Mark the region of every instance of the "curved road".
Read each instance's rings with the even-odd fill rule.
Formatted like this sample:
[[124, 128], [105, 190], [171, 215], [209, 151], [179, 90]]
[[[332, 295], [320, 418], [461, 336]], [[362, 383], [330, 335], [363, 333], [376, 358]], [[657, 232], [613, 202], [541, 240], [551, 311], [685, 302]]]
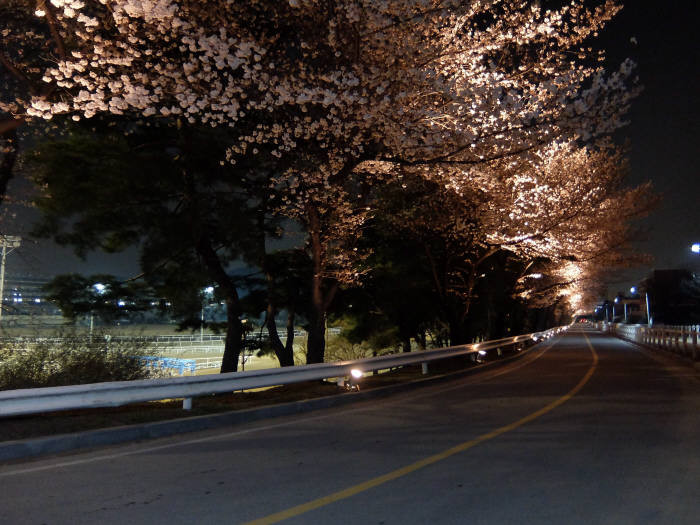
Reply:
[[700, 381], [698, 372], [683, 363], [598, 333], [573, 330], [532, 350], [527, 356], [503, 368], [380, 400], [288, 418], [69, 455], [0, 467], [0, 524], [38, 524], [242, 523], [385, 524], [531, 524], [697, 524], [700, 519]]

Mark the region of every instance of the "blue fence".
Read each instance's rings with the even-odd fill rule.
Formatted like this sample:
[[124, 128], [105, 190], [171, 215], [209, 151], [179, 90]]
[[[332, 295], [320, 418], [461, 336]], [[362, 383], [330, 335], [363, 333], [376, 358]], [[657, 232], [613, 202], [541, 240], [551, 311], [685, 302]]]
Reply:
[[195, 359], [168, 358], [153, 356], [140, 356], [140, 359], [148, 366], [154, 369], [169, 370], [177, 371], [180, 375], [184, 375], [185, 371], [190, 371], [193, 375], [196, 371], [196, 363]]

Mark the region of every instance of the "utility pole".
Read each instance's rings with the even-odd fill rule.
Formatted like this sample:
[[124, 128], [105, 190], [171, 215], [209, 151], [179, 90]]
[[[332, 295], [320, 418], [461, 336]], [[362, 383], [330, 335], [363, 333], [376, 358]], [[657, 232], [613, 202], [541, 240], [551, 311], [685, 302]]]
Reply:
[[0, 265], [0, 321], [2, 318], [4, 295], [5, 265], [6, 263], [6, 256], [16, 248], [20, 246], [21, 238], [17, 236], [10, 236], [0, 235], [0, 243], [2, 246], [2, 253]]

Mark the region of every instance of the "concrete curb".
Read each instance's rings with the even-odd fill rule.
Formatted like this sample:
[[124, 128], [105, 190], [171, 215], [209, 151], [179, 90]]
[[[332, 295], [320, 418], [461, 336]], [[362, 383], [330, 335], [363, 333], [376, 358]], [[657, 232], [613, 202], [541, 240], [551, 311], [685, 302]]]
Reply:
[[409, 390], [449, 381], [502, 366], [515, 360], [537, 348], [538, 344], [514, 355], [461, 371], [364, 391], [347, 393], [308, 400], [266, 406], [258, 408], [207, 415], [186, 417], [170, 420], [101, 429], [22, 440], [9, 441], [0, 443], [0, 462], [117, 444], [148, 439], [161, 438], [183, 433], [201, 431], [260, 420], [303, 413], [321, 409], [343, 406], [351, 403], [384, 397]]

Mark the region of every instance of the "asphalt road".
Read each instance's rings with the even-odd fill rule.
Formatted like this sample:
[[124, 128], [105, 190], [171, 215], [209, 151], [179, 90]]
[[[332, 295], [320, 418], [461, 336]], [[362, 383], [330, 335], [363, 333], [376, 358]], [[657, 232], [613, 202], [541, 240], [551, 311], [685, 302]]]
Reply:
[[684, 364], [597, 333], [573, 330], [534, 349], [529, 355], [503, 368], [381, 400], [209, 432], [0, 466], [0, 524], [39, 524], [242, 523], [255, 520], [260, 523], [367, 524], [646, 524], [695, 524], [700, 522], [700, 382], [698, 372]]

